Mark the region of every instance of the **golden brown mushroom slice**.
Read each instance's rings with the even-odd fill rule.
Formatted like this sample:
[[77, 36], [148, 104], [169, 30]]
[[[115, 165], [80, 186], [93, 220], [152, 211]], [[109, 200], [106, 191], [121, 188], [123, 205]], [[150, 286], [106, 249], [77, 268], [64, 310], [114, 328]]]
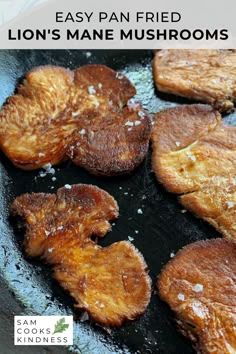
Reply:
[[236, 225], [235, 221], [236, 213], [236, 161], [235, 157], [236, 147], [236, 128], [228, 125], [222, 121], [219, 113], [208, 106], [195, 104], [197, 105], [185, 105], [161, 111], [156, 115], [156, 119], [152, 134], [152, 140], [153, 154], [152, 159], [153, 169], [159, 181], [165, 186], [168, 191], [180, 194], [180, 201], [184, 207], [211, 224], [227, 238], [236, 239]]
[[182, 333], [192, 341], [198, 353], [207, 354], [232, 354], [236, 352], [236, 244], [232, 241], [221, 239], [213, 239], [211, 240], [195, 242], [183, 248], [176, 255], [162, 270], [158, 280], [158, 286], [161, 299], [167, 302], [176, 315], [177, 319], [177, 323]]
[[211, 104], [214, 107], [223, 111], [228, 111], [232, 109], [236, 100], [236, 50], [175, 50], [166, 50], [156, 51], [153, 63], [154, 80], [158, 90], [169, 93], [185, 97], [202, 102]]
[[75, 306], [87, 311], [90, 316], [95, 322], [108, 327], [120, 327], [125, 320], [133, 320], [143, 314], [147, 307], [150, 300], [151, 288], [151, 281], [147, 272], [147, 266], [142, 256], [136, 248], [128, 241], [117, 242], [107, 247], [101, 248], [96, 242], [91, 240], [91, 235], [103, 237], [111, 228], [109, 221], [118, 216], [118, 207], [116, 201], [106, 192], [94, 186], [78, 184], [73, 186], [69, 189], [65, 187], [58, 190], [56, 194], [39, 193], [35, 194], [25, 194], [16, 198], [11, 207], [12, 214], [19, 217], [26, 230], [24, 244], [26, 255], [33, 257], [40, 257], [46, 262], [52, 265], [55, 277], [63, 288], [67, 290], [76, 302]]
[[16, 166], [26, 170], [37, 169], [48, 164], [54, 165], [69, 157], [78, 165], [97, 175], [114, 175], [128, 173], [142, 162], [148, 150], [151, 126], [149, 117], [139, 104], [133, 104], [129, 101], [137, 91], [125, 76], [103, 65], [87, 65], [72, 71], [56, 66], [44, 66], [36, 68], [27, 73], [24, 81], [18, 88], [17, 93], [9, 98], [0, 112], [0, 148]]

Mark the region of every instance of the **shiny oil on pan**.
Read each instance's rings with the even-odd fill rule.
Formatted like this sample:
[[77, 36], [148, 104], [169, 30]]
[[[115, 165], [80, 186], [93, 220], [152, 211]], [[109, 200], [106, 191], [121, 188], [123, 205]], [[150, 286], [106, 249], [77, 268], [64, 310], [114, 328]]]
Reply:
[[[87, 321], [81, 322], [79, 318], [80, 314], [73, 311], [73, 301], [51, 277], [50, 269], [39, 262], [27, 260], [24, 256], [21, 248], [22, 234], [13, 228], [9, 215], [9, 205], [16, 196], [28, 192], [53, 192], [65, 184], [87, 183], [94, 184], [110, 193], [118, 202], [120, 209], [120, 217], [113, 225], [113, 229], [103, 240], [99, 241], [101, 245], [108, 245], [116, 241], [130, 239], [137, 248], [142, 252], [149, 267], [153, 285], [163, 265], [170, 259], [170, 254], [175, 252], [183, 246], [197, 240], [219, 236], [216, 231], [204, 222], [183, 211], [175, 196], [168, 193], [156, 180], [151, 168], [150, 158], [151, 149], [143, 164], [130, 175], [123, 177], [102, 178], [93, 176], [69, 162], [58, 165], [54, 176], [49, 173], [43, 174], [38, 171], [25, 172], [16, 168], [0, 153], [0, 269], [1, 275], [0, 288], [0, 322], [5, 324], [0, 331], [1, 353], [39, 353], [38, 348], [30, 347], [14, 347], [12, 335], [13, 331], [13, 316], [22, 314], [29, 315], [55, 315], [76, 313], [78, 319], [74, 324], [74, 346], [70, 348], [54, 347], [41, 347], [41, 353], [65, 353], [69, 352], [87, 354], [130, 353], [190, 354], [194, 352], [190, 344], [176, 330], [172, 314], [167, 305], [160, 301], [154, 287], [151, 302], [146, 312], [140, 319], [126, 324], [120, 329], [108, 333]], [[71, 69], [88, 63], [104, 64], [127, 75], [137, 89], [137, 99], [141, 101], [144, 107], [153, 113], [165, 108], [189, 101], [158, 93], [154, 89], [151, 67], [152, 51], [97, 51], [13, 50], [11, 51], [0, 51], [0, 105], [13, 93], [18, 83], [27, 71], [36, 66], [48, 64], [65, 66]], [[232, 125], [236, 121], [236, 115], [232, 114], [224, 118]]]

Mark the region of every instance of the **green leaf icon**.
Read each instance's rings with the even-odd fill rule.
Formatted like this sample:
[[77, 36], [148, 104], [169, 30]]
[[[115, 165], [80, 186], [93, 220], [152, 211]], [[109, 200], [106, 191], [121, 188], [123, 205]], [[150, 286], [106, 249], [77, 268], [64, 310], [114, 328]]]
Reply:
[[69, 326], [69, 324], [65, 323], [65, 318], [61, 318], [63, 319], [58, 320], [55, 325], [53, 334], [58, 333], [63, 333]]

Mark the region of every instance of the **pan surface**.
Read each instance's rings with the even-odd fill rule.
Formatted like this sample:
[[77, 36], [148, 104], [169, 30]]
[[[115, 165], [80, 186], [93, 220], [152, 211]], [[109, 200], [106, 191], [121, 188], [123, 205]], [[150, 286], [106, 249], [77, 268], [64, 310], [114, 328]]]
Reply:
[[[167, 193], [156, 180], [151, 168], [151, 147], [149, 153], [142, 165], [130, 175], [124, 177], [100, 178], [92, 176], [84, 170], [75, 166], [69, 161], [55, 167], [56, 180], [52, 182], [52, 175], [40, 176], [40, 171], [22, 171], [14, 167], [3, 154], [0, 154], [0, 238], [0, 269], [1, 275], [0, 290], [0, 321], [6, 325], [0, 331], [1, 353], [65, 353], [70, 352], [86, 354], [131, 353], [190, 354], [195, 353], [191, 346], [176, 330], [172, 314], [167, 305], [158, 298], [155, 287], [157, 275], [170, 258], [170, 254], [177, 251], [183, 246], [197, 240], [215, 237], [220, 237], [218, 233], [206, 223], [197, 219], [189, 213], [183, 213], [175, 195]], [[102, 240], [98, 242], [102, 245], [108, 245], [116, 241], [130, 239], [143, 255], [149, 267], [154, 289], [151, 302], [145, 314], [138, 320], [126, 324], [120, 329], [107, 333], [102, 329], [93, 325], [89, 321], [83, 322], [79, 321], [79, 314], [73, 310], [73, 301], [51, 277], [50, 269], [36, 261], [30, 261], [24, 257], [21, 247], [22, 237], [13, 227], [9, 218], [9, 205], [16, 196], [28, 192], [52, 192], [67, 184], [85, 183], [94, 184], [107, 191], [117, 199], [120, 210], [120, 218], [114, 223], [112, 231]], [[151, 69], [152, 51], [100, 51], [58, 50], [18, 50], [2, 51], [0, 53], [0, 106], [15, 90], [16, 86], [27, 71], [36, 66], [48, 64], [65, 66], [72, 69], [88, 63], [104, 64], [127, 75], [137, 88], [137, 99], [142, 101], [144, 107], [153, 113], [167, 107], [184, 103], [189, 101], [158, 93], [154, 89]], [[69, 314], [73, 312], [77, 318], [74, 325], [74, 344], [73, 348], [43, 347], [13, 347], [13, 315], [52, 315]], [[236, 121], [236, 116], [233, 114], [225, 118], [232, 124]], [[138, 213], [138, 209], [142, 209], [142, 214]]]

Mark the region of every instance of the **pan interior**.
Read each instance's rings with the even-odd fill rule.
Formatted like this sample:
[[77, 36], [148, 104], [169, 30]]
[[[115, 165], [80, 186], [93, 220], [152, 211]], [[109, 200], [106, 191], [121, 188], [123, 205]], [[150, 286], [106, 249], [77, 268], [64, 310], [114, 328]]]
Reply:
[[[16, 196], [28, 192], [53, 192], [65, 184], [87, 183], [96, 185], [110, 193], [117, 201], [120, 208], [120, 218], [114, 223], [112, 231], [99, 243], [104, 246], [120, 240], [133, 239], [133, 243], [142, 253], [149, 267], [154, 289], [151, 302], [145, 314], [138, 320], [125, 324], [121, 329], [113, 330], [109, 334], [102, 329], [88, 322], [74, 321], [74, 345], [70, 351], [84, 354], [129, 353], [151, 353], [172, 354], [181, 353], [190, 354], [194, 353], [190, 344], [176, 331], [171, 312], [166, 305], [159, 300], [155, 290], [156, 277], [162, 267], [170, 258], [170, 254], [175, 252], [183, 246], [197, 240], [219, 236], [216, 231], [203, 221], [195, 219], [190, 213], [184, 213], [175, 196], [166, 192], [156, 180], [151, 167], [151, 146], [149, 153], [143, 164], [131, 174], [123, 177], [106, 179], [92, 176], [84, 170], [66, 162], [55, 167], [55, 175], [40, 176], [40, 171], [25, 172], [14, 167], [3, 154], [0, 154], [0, 187], [1, 191], [0, 210], [0, 233], [1, 237], [0, 258], [1, 275], [9, 290], [9, 309], [16, 298], [22, 314], [55, 315], [75, 313], [78, 320], [80, 314], [73, 311], [73, 301], [52, 278], [50, 269], [38, 261], [31, 261], [25, 258], [21, 248], [23, 235], [13, 227], [9, 215], [9, 205]], [[31, 50], [15, 50], [13, 51], [0, 51], [0, 75], [1, 79], [0, 96], [0, 104], [4, 103], [7, 97], [13, 93], [15, 88], [27, 71], [36, 66], [48, 64], [73, 68], [90, 63], [104, 64], [127, 75], [137, 88], [136, 99], [141, 101], [144, 107], [153, 113], [165, 108], [190, 101], [158, 93], [154, 89], [151, 65], [152, 51], [127, 51]], [[233, 125], [236, 120], [234, 114], [225, 118]], [[50, 353], [58, 353], [57, 349], [51, 348]], [[8, 325], [12, 332], [13, 319]], [[54, 182], [51, 177], [57, 177]]]

